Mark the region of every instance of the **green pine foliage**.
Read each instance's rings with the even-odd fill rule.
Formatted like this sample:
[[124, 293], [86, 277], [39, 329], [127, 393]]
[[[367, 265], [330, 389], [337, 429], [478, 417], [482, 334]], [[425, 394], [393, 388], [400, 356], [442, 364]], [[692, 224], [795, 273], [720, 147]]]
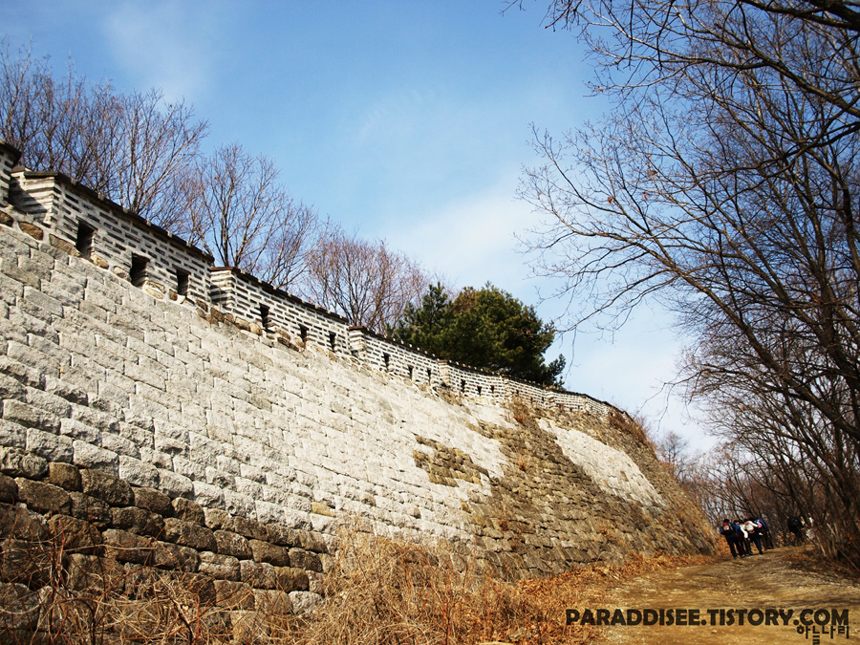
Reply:
[[484, 368], [549, 386], [559, 386], [566, 360], [561, 356], [547, 364], [544, 359], [544, 354], [555, 339], [555, 329], [538, 318], [533, 307], [525, 305], [510, 294], [488, 283], [483, 289], [466, 288], [452, 300], [441, 284], [431, 285], [420, 307], [409, 305], [392, 333], [397, 340], [414, 345], [439, 357], [460, 362], [475, 367]]

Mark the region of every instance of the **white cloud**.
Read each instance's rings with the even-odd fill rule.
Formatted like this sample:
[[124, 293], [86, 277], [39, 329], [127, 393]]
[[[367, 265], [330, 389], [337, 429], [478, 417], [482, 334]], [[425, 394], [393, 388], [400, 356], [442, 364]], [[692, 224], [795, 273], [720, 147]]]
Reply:
[[134, 85], [141, 89], [155, 87], [163, 90], [167, 100], [192, 99], [210, 85], [217, 60], [217, 50], [214, 46], [213, 32], [218, 19], [211, 3], [188, 3], [168, 0], [140, 3], [129, 1], [116, 3], [106, 14], [102, 23], [108, 47], [117, 61], [132, 78]]
[[521, 229], [530, 209], [527, 205], [514, 199], [513, 188], [516, 184], [516, 177], [507, 177], [495, 185], [448, 204], [433, 212], [425, 212], [418, 216], [386, 223], [385, 234], [392, 245], [419, 260], [427, 267], [442, 273], [457, 287], [470, 286], [480, 287], [488, 281], [528, 302], [534, 302], [534, 294], [526, 279], [529, 271], [524, 259], [516, 250], [515, 233]]

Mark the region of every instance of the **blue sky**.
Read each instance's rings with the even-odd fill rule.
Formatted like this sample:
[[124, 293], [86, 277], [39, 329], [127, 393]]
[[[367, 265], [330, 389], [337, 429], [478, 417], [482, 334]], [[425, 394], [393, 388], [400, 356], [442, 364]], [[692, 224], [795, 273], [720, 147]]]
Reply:
[[[528, 1], [502, 15], [503, 0], [377, 0], [330, 2], [267, 1], [78, 1], [42, 0], [30, 3], [2, 3], [0, 16], [4, 36], [11, 48], [31, 44], [34, 57], [48, 55], [60, 73], [72, 59], [76, 70], [94, 81], [110, 79], [119, 90], [161, 88], [169, 99], [185, 99], [210, 126], [209, 147], [235, 141], [275, 160], [292, 195], [315, 206], [320, 213], [367, 238], [383, 238], [456, 286], [480, 286], [489, 281], [537, 307], [544, 320], [560, 314], [559, 303], [538, 303], [537, 290], [552, 286], [529, 278], [527, 259], [517, 252], [515, 236], [536, 223], [528, 205], [515, 198], [521, 167], [537, 163], [530, 143], [530, 123], [558, 134], [598, 118], [606, 106], [584, 86], [593, 73], [571, 33], [542, 28], [546, 0]], [[549, 358], [563, 352], [568, 360], [567, 387], [611, 402], [631, 412], [645, 412], [655, 426], [695, 437], [700, 430], [687, 421], [678, 400], [663, 414], [662, 381], [672, 379], [678, 346], [663, 315], [642, 309], [615, 338], [579, 333], [573, 350], [570, 336], [558, 344]]]

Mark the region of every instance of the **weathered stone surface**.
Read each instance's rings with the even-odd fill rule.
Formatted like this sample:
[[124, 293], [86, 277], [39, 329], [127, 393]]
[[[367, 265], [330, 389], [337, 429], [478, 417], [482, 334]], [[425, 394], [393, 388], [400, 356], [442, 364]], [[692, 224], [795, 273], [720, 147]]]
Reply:
[[229, 531], [217, 530], [213, 532], [216, 541], [218, 554], [229, 555], [241, 559], [248, 559], [252, 558], [252, 553], [247, 539], [240, 535]]
[[49, 411], [47, 411], [28, 403], [16, 400], [7, 400], [3, 402], [3, 417], [6, 421], [15, 423], [27, 428], [34, 428], [55, 434], [59, 432], [60, 426], [60, 417]]
[[295, 615], [301, 615], [306, 613], [312, 609], [322, 601], [322, 597], [318, 594], [310, 591], [297, 591], [289, 592], [289, 596]]
[[174, 509], [172, 504], [170, 498], [157, 490], [145, 487], [133, 488], [134, 498], [134, 505], [140, 508], [148, 510], [163, 517], [172, 517]]
[[289, 561], [292, 566], [309, 571], [320, 572], [323, 570], [322, 563], [318, 554], [299, 548], [293, 548], [289, 550]]
[[92, 469], [81, 469], [81, 476], [82, 492], [87, 495], [101, 500], [111, 506], [127, 507], [133, 504], [134, 496], [130, 485], [117, 477], [101, 471]]
[[78, 591], [89, 590], [99, 595], [106, 588], [117, 593], [122, 593], [125, 583], [125, 571], [122, 565], [113, 560], [98, 556], [73, 553], [68, 555], [67, 576], [66, 583], [71, 590]]
[[99, 555], [102, 551], [101, 547], [103, 543], [102, 535], [94, 525], [71, 516], [58, 514], [51, 517], [47, 522], [50, 535], [55, 541], [55, 546], [65, 553], [78, 553], [86, 555]]
[[266, 526], [267, 536], [266, 540], [271, 543], [279, 546], [292, 547], [297, 547], [301, 546], [300, 533], [298, 530], [288, 528], [284, 526], [271, 524]]
[[265, 615], [289, 615], [293, 614], [293, 605], [290, 595], [284, 591], [276, 590], [255, 590], [254, 593], [256, 611]]
[[218, 554], [206, 551], [199, 552], [200, 559], [199, 570], [200, 574], [206, 574], [218, 579], [238, 581], [241, 580], [241, 573], [239, 561], [236, 557]]
[[0, 474], [0, 503], [5, 503], [10, 504], [15, 502], [18, 500], [17, 493], [18, 495], [17, 486], [14, 479], [5, 475]]
[[328, 551], [325, 543], [319, 534], [304, 530], [298, 530], [300, 544], [295, 546], [300, 546], [306, 550], [318, 553], [327, 553]]
[[255, 598], [253, 589], [247, 584], [240, 582], [236, 582], [224, 580], [215, 580], [214, 585], [216, 592], [216, 601], [218, 606], [230, 609], [243, 610], [252, 610], [255, 606]]
[[264, 562], [277, 566], [283, 567], [290, 566], [290, 558], [287, 549], [263, 541], [251, 539], [248, 543], [251, 550], [254, 561], [259, 563]]
[[154, 545], [152, 562], [154, 566], [165, 569], [174, 569], [192, 573], [197, 571], [199, 566], [199, 557], [198, 553], [194, 548], [177, 544], [166, 542], [158, 542]]
[[29, 235], [37, 240], [42, 240], [44, 236], [44, 231], [39, 227], [33, 224], [23, 221], [19, 221], [18, 224], [21, 231]]
[[154, 540], [133, 534], [127, 531], [116, 529], [108, 529], [102, 533], [106, 548], [106, 556], [121, 562], [125, 562], [137, 564], [153, 564], [155, 547]]
[[178, 544], [191, 547], [199, 551], [217, 551], [217, 545], [215, 537], [210, 529], [196, 524], [175, 518], [165, 518], [164, 523], [164, 540]]
[[45, 539], [47, 535], [47, 528], [42, 518], [21, 505], [14, 505], [0, 504], [0, 537], [4, 537], [34, 541]]
[[171, 501], [174, 509], [174, 516], [181, 520], [201, 525], [205, 525], [206, 521], [203, 509], [200, 505], [192, 501], [182, 498], [177, 498]]
[[71, 510], [71, 500], [68, 492], [61, 488], [52, 484], [27, 479], [20, 477], [15, 479], [18, 489], [18, 499], [30, 509], [40, 513], [58, 513], [69, 514]]
[[[14, 584], [0, 583], [0, 605], [4, 610], [0, 618], [0, 626], [5, 634], [12, 634], [20, 630], [27, 632], [34, 630], [38, 622], [39, 610], [39, 595], [22, 584]], [[29, 635], [22, 634], [26, 639], [25, 643], [30, 641]], [[17, 642], [16, 639], [9, 642]]]
[[48, 463], [48, 474], [47, 481], [68, 491], [81, 491], [81, 479], [79, 469], [72, 464], [57, 462]]
[[233, 523], [232, 516], [227, 512], [220, 509], [208, 508], [204, 509], [205, 519], [205, 525], [212, 530], [218, 530], [233, 531]]
[[161, 516], [144, 509], [132, 506], [121, 508], [111, 508], [111, 523], [114, 528], [122, 529], [139, 535], [143, 535], [158, 538], [163, 538], [165, 531], [164, 519]]
[[284, 592], [301, 591], [309, 591], [309, 578], [307, 573], [303, 570], [291, 567], [278, 567], [275, 571], [276, 582], [274, 587]]
[[[290, 569], [318, 574], [329, 567], [338, 524], [329, 515], [364, 518], [374, 527], [391, 527], [408, 538], [447, 537], [456, 545], [479, 545], [478, 561], [519, 577], [525, 568], [540, 576], [599, 556], [616, 561], [626, 551], [686, 553], [709, 549], [704, 526], [679, 521], [681, 495], [637, 436], [607, 416], [611, 409], [586, 397], [569, 396], [585, 412], [570, 415], [546, 403], [543, 417], [494, 404], [507, 390], [476, 396], [475, 384], [486, 378], [346, 328], [341, 321], [282, 297], [236, 275], [216, 274], [216, 290], [235, 286], [243, 297], [209, 307], [205, 293], [208, 265], [164, 237], [123, 218], [134, 229], [134, 249], [152, 259], [150, 279], [176, 291], [174, 268], [193, 265], [188, 301], [157, 301], [128, 281], [128, 247], [118, 256], [108, 244], [97, 249], [114, 272], [65, 256], [62, 244], [52, 247], [4, 226], [0, 232], [0, 349], [0, 474], [56, 488], [44, 488], [0, 478], [0, 501], [15, 502], [23, 485], [26, 504], [114, 531], [112, 551], [140, 552], [144, 545], [118, 532], [155, 534], [150, 513], [172, 519], [169, 545], [158, 548], [185, 558], [179, 568], [195, 568], [186, 549], [203, 548], [210, 561], [198, 563], [234, 577], [237, 558], [240, 577], [278, 578], [266, 565], [290, 562]], [[269, 300], [281, 329], [257, 337], [260, 304]], [[567, 396], [520, 384], [528, 396], [563, 401]], [[272, 339], [274, 335], [302, 340], [300, 354]], [[90, 217], [86, 195], [78, 195], [81, 219]], [[50, 220], [70, 231], [65, 209]], [[460, 397], [435, 396], [443, 382]], [[69, 461], [84, 468], [78, 485]], [[213, 316], [199, 318], [195, 303]], [[289, 585], [304, 586], [298, 573]]]
[[49, 582], [52, 569], [52, 552], [42, 543], [26, 540], [6, 539], [0, 542], [0, 577], [4, 582], [21, 583], [32, 589], [37, 589]]
[[244, 582], [255, 588], [264, 589], [271, 589], [276, 588], [277, 583], [275, 567], [267, 563], [258, 563], [251, 560], [242, 560], [240, 563], [240, 573], [242, 582]]
[[242, 517], [233, 517], [233, 530], [247, 538], [259, 540], [266, 540], [268, 536], [265, 525], [253, 520]]
[[77, 492], [68, 493], [72, 503], [71, 513], [74, 517], [91, 523], [100, 529], [104, 529], [109, 527], [112, 520], [110, 508], [105, 502], [97, 498]]
[[11, 477], [24, 477], [30, 479], [40, 479], [46, 475], [48, 471], [48, 464], [46, 460], [35, 455], [32, 455], [14, 447], [0, 447], [0, 472]]

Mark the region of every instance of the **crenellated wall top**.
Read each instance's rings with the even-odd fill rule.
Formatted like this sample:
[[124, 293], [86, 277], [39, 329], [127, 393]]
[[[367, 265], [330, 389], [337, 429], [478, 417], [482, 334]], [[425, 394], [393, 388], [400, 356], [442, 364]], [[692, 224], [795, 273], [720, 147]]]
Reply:
[[497, 373], [440, 359], [425, 351], [350, 323], [344, 317], [290, 294], [234, 267], [215, 267], [212, 256], [161, 227], [58, 172], [35, 171], [13, 166], [20, 158], [20, 152], [0, 139], [0, 210], [8, 203], [24, 216], [18, 226], [38, 239], [46, 238], [54, 247], [85, 259], [144, 290], [154, 298], [197, 308], [200, 314], [219, 321], [227, 320], [248, 331], [302, 350], [311, 342], [338, 357], [431, 389], [441, 388], [456, 395], [498, 402], [516, 396], [531, 400], [534, 405], [607, 415], [615, 407], [582, 394], [544, 387]]

